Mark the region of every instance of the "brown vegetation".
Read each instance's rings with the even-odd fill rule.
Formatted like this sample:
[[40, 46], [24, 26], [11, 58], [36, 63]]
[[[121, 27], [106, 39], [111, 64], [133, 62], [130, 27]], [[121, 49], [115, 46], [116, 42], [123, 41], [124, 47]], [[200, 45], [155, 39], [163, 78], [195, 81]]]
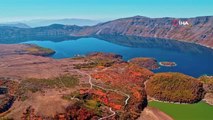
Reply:
[[88, 69], [97, 67], [101, 68], [99, 67], [109, 67], [116, 63], [118, 63], [122, 62], [122, 56], [110, 53], [102, 53], [99, 52], [95, 53], [91, 53], [87, 55], [84, 59], [86, 62], [87, 63], [80, 64], [76, 64], [74, 68], [77, 69], [87, 68]]
[[66, 113], [64, 114], [59, 114], [54, 117], [57, 119], [61, 118], [59, 119], [61, 120], [96, 120], [101, 117], [98, 116], [100, 115], [95, 114], [93, 111], [93, 110], [88, 109], [82, 106], [84, 105], [80, 102], [78, 102], [73, 105], [66, 108]]
[[15, 100], [15, 95], [14, 97], [15, 91], [16, 91], [18, 87], [18, 83], [9, 78], [0, 78], [0, 113], [2, 113], [8, 110], [12, 105]]
[[48, 48], [44, 48], [36, 45], [28, 44], [27, 43], [28, 48], [27, 48], [22, 51], [23, 52], [19, 54], [29, 54], [33, 55], [46, 56], [51, 55], [55, 53], [56, 52]]
[[130, 63], [132, 63], [140, 66], [146, 68], [150, 70], [153, 70], [159, 68], [159, 66], [156, 59], [152, 58], [134, 58], [130, 60]]
[[16, 93], [16, 95], [18, 98], [18, 100], [22, 100], [23, 101], [27, 99], [28, 97], [28, 95], [26, 95], [30, 92], [34, 93], [39, 91], [42, 92], [46, 89], [52, 89], [57, 88], [55, 89], [66, 88], [73, 88], [77, 85], [79, 84], [79, 79], [75, 76], [71, 76], [65, 75], [56, 78], [48, 79], [39, 79], [33, 78], [25, 80], [22, 81], [19, 85], [19, 87]]
[[205, 96], [203, 100], [207, 103], [211, 105], [213, 105], [213, 76], [209, 76], [205, 75], [203, 76], [202, 76], [198, 79], [203, 83], [203, 87], [206, 92]]
[[146, 90], [148, 95], [158, 100], [163, 101], [173, 102], [186, 103], [194, 103], [200, 101], [204, 96], [203, 84], [196, 79], [192, 77], [179, 73], [158, 73], [149, 79], [146, 85]]
[[206, 92], [210, 92], [213, 93], [213, 76], [208, 76], [204, 75], [206, 76], [202, 76], [198, 79], [204, 84], [204, 88]]
[[0, 56], [11, 55], [20, 54], [18, 55], [24, 54], [35, 55], [42, 56], [46, 56], [51, 55], [55, 53], [56, 52], [50, 49], [41, 47], [36, 45], [30, 44], [12, 44], [14, 45], [1, 44], [0, 47]]

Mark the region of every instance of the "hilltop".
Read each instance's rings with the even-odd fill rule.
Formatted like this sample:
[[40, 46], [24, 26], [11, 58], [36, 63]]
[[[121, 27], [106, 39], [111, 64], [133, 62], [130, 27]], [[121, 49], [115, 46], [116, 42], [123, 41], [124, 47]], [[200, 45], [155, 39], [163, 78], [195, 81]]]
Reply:
[[146, 88], [147, 94], [155, 99], [162, 101], [172, 102], [185, 103], [194, 103], [198, 102], [203, 99], [205, 93], [203, 88], [203, 84], [196, 79], [192, 77], [179, 73], [171, 73], [167, 72], [169, 73], [157, 73], [148, 80], [146, 84]]

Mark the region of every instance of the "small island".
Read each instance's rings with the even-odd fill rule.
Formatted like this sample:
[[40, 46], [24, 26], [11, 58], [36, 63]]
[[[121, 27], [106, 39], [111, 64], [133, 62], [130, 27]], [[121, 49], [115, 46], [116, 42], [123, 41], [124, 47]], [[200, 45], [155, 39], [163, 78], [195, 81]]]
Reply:
[[159, 61], [159, 65], [167, 67], [173, 67], [178, 65], [174, 62], [164, 61], [160, 62]]

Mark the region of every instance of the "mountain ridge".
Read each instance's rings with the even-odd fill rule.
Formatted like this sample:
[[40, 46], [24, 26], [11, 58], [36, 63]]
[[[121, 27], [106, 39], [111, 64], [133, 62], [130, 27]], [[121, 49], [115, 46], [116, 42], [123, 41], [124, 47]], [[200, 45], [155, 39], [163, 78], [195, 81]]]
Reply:
[[22, 23], [0, 23], [0, 27], [4, 26], [7, 27], [12, 27], [25, 28], [30, 28], [30, 26], [26, 24]]
[[[122, 18], [102, 23], [92, 26], [87, 26], [65, 25], [58, 25], [56, 24], [48, 26], [42, 27], [32, 28], [18, 29], [14, 30], [2, 29], [0, 27], [0, 39], [2, 39], [22, 38], [26, 37], [34, 39], [36, 37], [46, 36], [55, 37], [86, 37], [91, 36], [114, 35], [118, 35], [131, 36], [144, 37], [157, 38], [166, 39], [170, 39], [193, 43], [199, 44], [208, 47], [213, 47], [213, 16], [202, 16], [190, 18], [172, 18], [168, 17], [160, 18], [152, 18], [141, 16], [133, 16], [135, 17]], [[5, 34], [7, 37], [5, 38]]]
[[65, 18], [61, 19], [37, 19], [26, 21], [22, 21], [25, 23], [33, 27], [50, 26], [48, 25], [55, 24], [71, 25], [86, 26], [90, 26], [95, 25], [101, 22], [102, 21], [94, 20], [87, 19], [71, 18]]
[[[95, 35], [104, 35], [102, 34], [119, 35], [135, 36], [144, 37], [150, 37], [168, 39], [180, 40], [182, 41], [195, 43], [207, 46], [213, 47], [213, 33], [210, 31], [213, 31], [213, 17], [211, 16], [198, 17], [190, 18], [171, 18], [167, 17], [163, 18], [151, 18], [140, 16], [136, 16], [134, 17], [124, 18], [111, 21], [94, 26], [83, 29], [76, 34], [76, 36], [80, 36]], [[190, 24], [186, 26], [181, 25], [175, 26], [171, 23], [175, 20], [180, 21], [186, 21]]]

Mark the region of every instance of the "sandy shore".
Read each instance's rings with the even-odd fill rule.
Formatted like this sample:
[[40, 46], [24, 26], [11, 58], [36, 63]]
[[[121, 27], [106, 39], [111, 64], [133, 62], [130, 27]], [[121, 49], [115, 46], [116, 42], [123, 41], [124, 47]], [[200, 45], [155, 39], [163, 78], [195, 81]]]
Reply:
[[139, 116], [138, 120], [174, 120], [174, 119], [165, 113], [161, 111], [156, 108], [150, 107], [146, 107], [142, 112], [140, 118]]

